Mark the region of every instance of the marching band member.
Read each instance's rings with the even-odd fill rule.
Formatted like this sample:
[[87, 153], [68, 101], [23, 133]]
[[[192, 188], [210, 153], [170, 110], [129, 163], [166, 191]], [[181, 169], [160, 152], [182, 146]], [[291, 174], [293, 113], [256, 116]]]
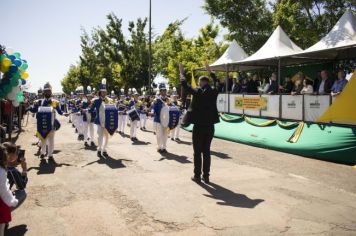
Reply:
[[146, 126], [148, 111], [148, 104], [145, 100], [145, 96], [143, 95], [141, 98], [141, 105], [139, 110], [140, 112], [140, 129], [142, 130], [146, 130], [146, 129], [145, 125]]
[[121, 88], [121, 93], [120, 98], [117, 104], [118, 110], [118, 125], [119, 133], [122, 135], [124, 135], [124, 131], [126, 123], [127, 113], [127, 107], [129, 103], [128, 102], [126, 99], [123, 88], [122, 90]]
[[[139, 116], [138, 119], [131, 120], [130, 131], [130, 137], [132, 142], [138, 141], [137, 137], [136, 136], [137, 132], [137, 128], [139, 119]], [[141, 103], [138, 98], [139, 96], [140, 95], [136, 92], [138, 91], [134, 91], [133, 99], [130, 102], [128, 106], [130, 110], [134, 108], [135, 108], [138, 113], [141, 105]]]
[[84, 130], [83, 115], [81, 111], [82, 107], [83, 99], [84, 95], [84, 91], [83, 86], [79, 86], [81, 87], [78, 87], [77, 93], [79, 97], [76, 101], [76, 107], [78, 112], [77, 114], [78, 116], [76, 121], [77, 126], [76, 126], [78, 133], [78, 140], [84, 140]]
[[[51, 85], [47, 82], [44, 86], [43, 91], [44, 94], [44, 98], [42, 99], [37, 100], [34, 104], [29, 110], [33, 113], [37, 113], [36, 118], [40, 119], [38, 112], [40, 107], [53, 107], [53, 109], [57, 111], [58, 114], [62, 115], [66, 115], [68, 114], [64, 114], [60, 107], [60, 102], [52, 98], [52, 89]], [[37, 135], [41, 140], [41, 153], [40, 157], [42, 160], [45, 156], [46, 152], [46, 148], [47, 148], [48, 160], [54, 161], [53, 157], [54, 143], [54, 139], [55, 131], [56, 131], [60, 128], [60, 124], [58, 120], [54, 118], [54, 123], [52, 129], [49, 133], [45, 134], [45, 138], [42, 134], [41, 130], [38, 130]]]
[[180, 127], [181, 122], [182, 118], [182, 115], [181, 104], [178, 100], [178, 96], [177, 94], [173, 94], [172, 96], [172, 100], [170, 104], [171, 106], [175, 106], [179, 108], [180, 108], [180, 118], [178, 124], [175, 128], [170, 131], [170, 137], [172, 141], [182, 141], [179, 139]]
[[157, 144], [158, 146], [157, 151], [160, 153], [167, 153], [166, 147], [167, 139], [167, 128], [166, 128], [161, 125], [160, 114], [161, 110], [163, 106], [166, 106], [169, 101], [167, 97], [167, 92], [166, 85], [164, 84], [160, 84], [159, 87], [159, 95], [156, 99], [153, 106], [154, 116], [154, 121], [156, 128], [156, 132]]
[[83, 100], [82, 105], [83, 128], [84, 138], [84, 145], [89, 148], [89, 142], [92, 147], [95, 146], [94, 139], [94, 126], [93, 122], [95, 114], [96, 113], [90, 113], [88, 110], [92, 102], [93, 95], [91, 92], [91, 88], [92, 87], [88, 86], [87, 87], [86, 99]]
[[107, 150], [106, 150], [108, 143], [109, 134], [103, 131], [105, 131], [105, 127], [102, 126], [101, 121], [101, 116], [105, 115], [100, 112], [103, 105], [104, 104], [113, 104], [113, 101], [108, 97], [107, 96], [106, 83], [106, 79], [104, 78], [101, 83], [99, 93], [99, 97], [94, 99], [88, 111], [91, 113], [95, 112], [95, 116], [94, 123], [97, 125], [98, 143], [97, 153], [98, 157], [108, 157]]

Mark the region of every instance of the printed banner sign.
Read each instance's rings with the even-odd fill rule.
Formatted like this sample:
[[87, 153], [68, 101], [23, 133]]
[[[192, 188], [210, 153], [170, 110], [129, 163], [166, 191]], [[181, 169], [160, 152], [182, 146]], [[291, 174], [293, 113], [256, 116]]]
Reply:
[[283, 95], [282, 98], [282, 117], [283, 119], [302, 120], [303, 118], [303, 96], [301, 95], [291, 96], [293, 95]]
[[219, 112], [228, 112], [228, 101], [227, 103], [228, 95], [226, 94], [219, 94], [217, 98], [217, 108]]
[[267, 99], [267, 107], [261, 111], [261, 115], [265, 117], [268, 117], [279, 118], [280, 114], [280, 95], [262, 95], [262, 97]]
[[111, 136], [112, 135], [113, 135], [118, 127], [118, 113], [117, 109], [115, 105], [106, 105], [105, 108], [105, 128]]
[[253, 96], [245, 96], [243, 97], [235, 97], [235, 101], [234, 105], [236, 109], [255, 109], [259, 110], [262, 109], [266, 109], [267, 107], [268, 98], [267, 97]]
[[243, 98], [243, 95], [241, 94], [231, 94], [230, 97], [230, 112], [234, 114], [241, 114], [241, 116], [244, 112], [242, 108], [239, 109], [235, 107], [234, 102], [235, 104], [235, 99], [238, 98]]
[[321, 96], [305, 95], [304, 98], [304, 106], [305, 118], [304, 116], [305, 121], [313, 121], [311, 122], [317, 121], [320, 116], [329, 108], [330, 102], [330, 96], [328, 95]]

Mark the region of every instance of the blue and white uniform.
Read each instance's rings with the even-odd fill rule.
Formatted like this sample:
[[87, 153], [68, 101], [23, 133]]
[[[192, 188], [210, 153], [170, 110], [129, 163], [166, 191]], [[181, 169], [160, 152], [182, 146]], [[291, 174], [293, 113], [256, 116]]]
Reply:
[[[130, 130], [130, 137], [131, 139], [135, 139], [137, 134], [137, 132], [138, 120], [133, 120], [135, 121], [131, 121]], [[131, 100], [129, 103], [128, 107], [129, 109], [130, 110], [134, 108], [139, 112], [140, 102], [135, 100]]]
[[119, 100], [117, 104], [118, 110], [118, 128], [120, 133], [124, 134], [125, 127], [126, 123], [127, 115], [127, 109], [128, 103], [125, 98], [123, 98]]
[[[41, 143], [41, 155], [45, 155], [46, 153], [46, 145], [48, 148], [48, 156], [51, 157], [53, 156], [54, 144], [54, 139], [55, 131], [59, 129], [60, 128], [60, 124], [58, 120], [56, 119], [55, 118], [54, 125], [54, 131], [49, 134], [45, 140], [40, 139]], [[50, 99], [38, 99], [30, 109], [31, 113], [37, 113], [40, 106], [49, 107], [53, 107], [56, 112], [60, 115], [63, 115], [63, 111], [61, 110], [59, 101], [50, 98]]]
[[162, 107], [167, 105], [168, 101], [168, 98], [166, 97], [158, 96], [155, 100], [153, 106], [154, 117], [154, 121], [156, 129], [156, 136], [157, 140], [158, 150], [166, 150], [167, 138], [167, 128], [162, 126], [161, 123], [160, 118], [160, 114]]

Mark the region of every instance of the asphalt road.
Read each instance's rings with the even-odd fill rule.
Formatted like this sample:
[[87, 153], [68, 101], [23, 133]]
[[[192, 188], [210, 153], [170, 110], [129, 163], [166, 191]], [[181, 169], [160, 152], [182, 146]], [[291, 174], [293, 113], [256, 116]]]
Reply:
[[[183, 141], [179, 143], [168, 140], [168, 155], [162, 156], [156, 152], [156, 139], [152, 132], [138, 131], [138, 138], [141, 142], [133, 146], [129, 138], [116, 134], [110, 139], [108, 151], [111, 158], [99, 159], [96, 155], [96, 151], [84, 148], [83, 142], [77, 140], [77, 136], [64, 116], [61, 120], [62, 126], [55, 136], [55, 163], [46, 161], [41, 162], [36, 154], [35, 121], [32, 117], [17, 142], [25, 148], [29, 169], [28, 198], [22, 206], [14, 212], [8, 235], [150, 235], [352, 235], [356, 235], [356, 170], [350, 166], [335, 164], [269, 150], [257, 148], [217, 139], [213, 139], [211, 185], [198, 185], [190, 180], [193, 170], [191, 133], [181, 131]], [[148, 122], [148, 129], [152, 129], [152, 123]]]

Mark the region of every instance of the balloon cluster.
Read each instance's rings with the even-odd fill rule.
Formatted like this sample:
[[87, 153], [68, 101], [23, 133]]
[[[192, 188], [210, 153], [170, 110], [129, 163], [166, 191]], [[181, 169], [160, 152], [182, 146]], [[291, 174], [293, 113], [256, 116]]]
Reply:
[[28, 67], [27, 61], [22, 59], [21, 60], [21, 55], [19, 52], [15, 52], [11, 49], [7, 48], [6, 51], [0, 54], [0, 70], [3, 74], [0, 83], [0, 98], [8, 98], [16, 108], [23, 100], [23, 91], [21, 91], [21, 87], [26, 84], [29, 75], [26, 71]]

